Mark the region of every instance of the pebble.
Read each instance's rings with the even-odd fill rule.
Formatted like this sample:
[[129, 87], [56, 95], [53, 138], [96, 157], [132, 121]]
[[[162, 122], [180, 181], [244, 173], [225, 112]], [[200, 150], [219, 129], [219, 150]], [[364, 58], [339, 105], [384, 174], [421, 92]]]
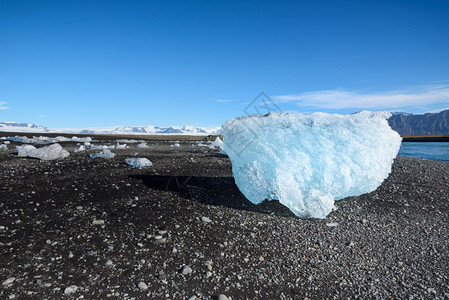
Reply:
[[158, 278], [159, 280], [163, 280], [166, 279], [167, 276], [166, 275], [164, 271], [162, 270], [161, 269], [158, 273]]
[[76, 206], [77, 211], [78, 210], [82, 210], [83, 208], [83, 206]]
[[196, 300], [197, 298], [197, 296], [195, 295], [192, 296], [187, 299], [190, 300]]
[[64, 293], [65, 294], [71, 294], [76, 292], [78, 288], [76, 285], [72, 285], [70, 286], [65, 288]]
[[105, 263], [106, 266], [112, 266], [113, 264], [112, 260], [107, 260]]
[[2, 285], [5, 286], [11, 285], [15, 280], [17, 278], [13, 277], [10, 277], [8, 278], [2, 282]]
[[227, 296], [223, 294], [219, 294], [217, 298], [217, 300], [228, 300], [228, 297]]
[[143, 290], [147, 290], [148, 288], [147, 284], [141, 281], [140, 281], [137, 286], [139, 289]]
[[190, 274], [191, 274], [193, 270], [188, 266], [183, 266], [181, 270], [181, 274], [185, 275]]
[[105, 221], [100, 219], [95, 219], [92, 221], [92, 225], [104, 225]]
[[203, 216], [202, 218], [201, 216], [201, 221], [207, 223], [213, 222], [210, 220], [212, 219], [210, 219], [207, 217]]
[[339, 225], [339, 223], [335, 222], [330, 222], [325, 224], [327, 225], [325, 226], [331, 227], [335, 227]]

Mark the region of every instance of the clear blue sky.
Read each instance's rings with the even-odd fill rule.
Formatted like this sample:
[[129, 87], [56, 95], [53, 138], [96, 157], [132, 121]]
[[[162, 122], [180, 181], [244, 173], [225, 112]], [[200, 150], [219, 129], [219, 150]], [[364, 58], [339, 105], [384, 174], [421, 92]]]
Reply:
[[416, 112], [437, 111], [449, 107], [449, 1], [174, 1], [38, 1], [0, 0], [0, 121], [30, 122], [49, 127], [91, 127], [121, 125], [176, 125], [219, 126], [227, 119], [245, 114], [244, 108], [263, 90], [284, 111], [323, 111], [347, 113], [364, 109]]

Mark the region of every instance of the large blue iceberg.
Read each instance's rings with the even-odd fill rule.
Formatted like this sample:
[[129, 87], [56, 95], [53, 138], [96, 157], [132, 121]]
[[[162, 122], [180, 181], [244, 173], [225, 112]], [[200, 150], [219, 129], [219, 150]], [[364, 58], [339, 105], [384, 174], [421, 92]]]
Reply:
[[230, 158], [235, 181], [242, 193], [252, 202], [257, 204], [265, 200], [278, 200], [300, 218], [324, 218], [334, 209], [334, 202], [349, 196], [355, 196], [374, 191], [389, 175], [393, 161], [399, 151], [401, 140], [399, 134], [391, 129], [387, 122], [390, 112], [370, 112], [364, 111], [355, 114], [345, 115], [320, 113], [304, 114], [293, 113], [260, 115], [243, 117], [230, 120], [223, 125], [223, 150]]

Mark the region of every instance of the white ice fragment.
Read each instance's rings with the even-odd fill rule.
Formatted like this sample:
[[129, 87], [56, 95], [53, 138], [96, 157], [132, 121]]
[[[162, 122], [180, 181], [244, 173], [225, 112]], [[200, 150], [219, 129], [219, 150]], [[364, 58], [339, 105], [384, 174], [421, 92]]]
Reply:
[[0, 151], [7, 151], [8, 150], [8, 146], [5, 144], [1, 144], [0, 147]]
[[149, 147], [146, 142], [143, 142], [139, 144], [138, 143], [137, 148], [149, 148]]
[[108, 149], [104, 149], [104, 150], [98, 153], [93, 153], [89, 156], [92, 158], [101, 158], [110, 159], [115, 157], [115, 153], [113, 153]]
[[8, 278], [2, 282], [3, 287], [4, 286], [8, 286], [12, 284], [15, 280], [17, 278], [13, 277], [10, 277]]
[[31, 153], [36, 150], [36, 147], [29, 145], [24, 145], [20, 146], [16, 146], [16, 150], [18, 154], [19, 157], [26, 157], [30, 156], [29, 153]]
[[78, 288], [76, 285], [72, 285], [70, 286], [65, 288], [64, 293], [65, 294], [71, 294], [76, 292]]
[[212, 142], [210, 143], [215, 147], [221, 148], [223, 144], [223, 142], [220, 138], [220, 137], [217, 136], [215, 140]]
[[95, 219], [92, 221], [92, 225], [100, 225], [100, 226], [105, 224], [105, 221], [100, 219]]
[[138, 286], [139, 289], [143, 290], [147, 290], [148, 288], [147, 284], [141, 281], [142, 282], [139, 282], [137, 286]]
[[194, 271], [190, 268], [192, 267], [187, 266], [183, 266], [181, 270], [181, 274], [183, 275], [187, 275], [192, 273]]
[[175, 143], [170, 146], [172, 147], [180, 147], [180, 144], [179, 143]]
[[80, 147], [79, 148], [74, 150], [74, 152], [81, 152], [86, 150], [86, 149], [84, 145], [80, 145]]
[[46, 146], [39, 148], [35, 148], [34, 146], [28, 145], [17, 146], [16, 148], [19, 157], [27, 157], [38, 158], [42, 160], [49, 160], [62, 159], [69, 156], [69, 152], [62, 147], [61, 145], [57, 144], [51, 144], [53, 145]]
[[117, 143], [130, 143], [130, 144], [134, 143], [138, 143], [140, 141], [133, 139], [119, 139], [118, 138]]
[[202, 218], [201, 216], [201, 221], [205, 223], [209, 223], [212, 222], [210, 218], [203, 216]]
[[336, 227], [340, 224], [336, 222], [330, 222], [325, 224], [327, 225], [325, 226], [332, 227]]
[[125, 159], [126, 164], [130, 165], [130, 166], [138, 168], [148, 167], [153, 165], [151, 161], [146, 158], [129, 158]]
[[110, 259], [105, 262], [105, 266], [109, 266], [108, 267], [113, 265], [112, 259], [111, 261]]
[[365, 112], [347, 115], [319, 113], [305, 114], [274, 114], [244, 117], [230, 120], [223, 125], [224, 142], [222, 148], [230, 158], [235, 181], [242, 193], [252, 202], [257, 204], [265, 200], [278, 200], [299, 217], [325, 218], [334, 207], [334, 201], [350, 196], [360, 195], [375, 190], [390, 173], [392, 163], [398, 152], [401, 142], [399, 134], [391, 129], [386, 120], [391, 114], [383, 112]]
[[118, 143], [117, 142], [116, 149], [126, 149], [127, 148], [126, 144], [122, 144]]

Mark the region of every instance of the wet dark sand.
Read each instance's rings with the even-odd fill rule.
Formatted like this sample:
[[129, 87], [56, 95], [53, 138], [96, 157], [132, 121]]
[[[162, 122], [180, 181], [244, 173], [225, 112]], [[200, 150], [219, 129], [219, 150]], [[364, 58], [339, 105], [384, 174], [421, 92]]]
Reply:
[[[286, 208], [273, 202], [256, 206], [247, 201], [234, 185], [229, 158], [205, 147], [192, 146], [196, 142], [182, 140], [180, 149], [171, 147], [172, 142], [152, 138], [147, 149], [137, 149], [134, 143], [129, 149], [111, 150], [118, 155], [113, 159], [91, 159], [88, 154], [96, 151], [73, 153], [64, 160], [44, 162], [34, 159], [16, 157], [13, 150], [16, 143], [9, 144], [9, 151], [0, 151], [0, 227], [0, 276], [0, 282], [14, 276], [14, 282], [0, 286], [0, 300], [13, 296], [17, 299], [107, 299], [186, 299], [195, 295], [200, 299], [215, 299], [220, 293], [236, 299], [412, 299], [449, 299], [449, 212], [449, 163], [400, 157], [395, 160], [392, 174], [375, 192], [337, 202], [338, 209], [323, 220], [303, 220], [295, 218]], [[153, 161], [153, 167], [142, 169], [131, 168], [124, 163], [124, 158], [131, 157], [136, 153]], [[65, 289], [73, 285], [77, 286], [75, 293], [64, 295]], [[179, 272], [185, 266], [189, 266], [193, 272], [184, 275]], [[74, 143], [60, 143], [71, 151], [77, 147]], [[98, 144], [110, 143], [111, 137], [102, 137]], [[149, 287], [144, 291], [136, 286], [142, 281]], [[201, 221], [206, 216], [211, 222]]]

